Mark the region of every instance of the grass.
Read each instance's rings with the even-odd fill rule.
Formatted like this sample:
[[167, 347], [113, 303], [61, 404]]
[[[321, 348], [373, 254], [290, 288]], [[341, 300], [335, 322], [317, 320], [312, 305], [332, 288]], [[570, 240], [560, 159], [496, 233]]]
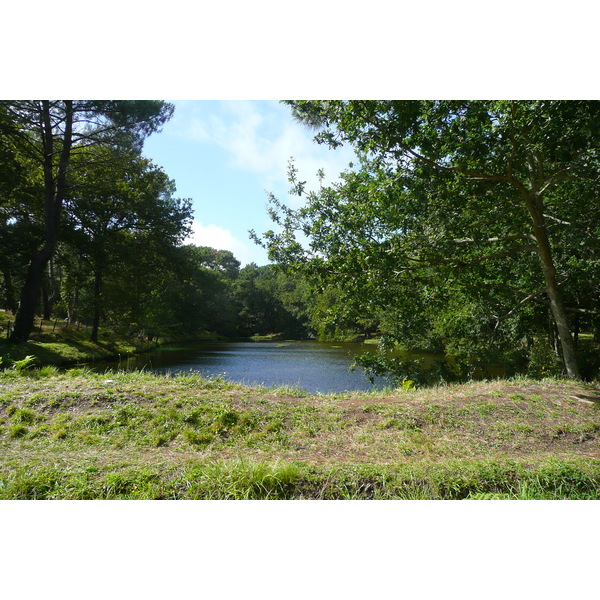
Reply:
[[[15, 345], [7, 344], [7, 323], [14, 323], [14, 315], [6, 311], [0, 310], [0, 365], [5, 366], [24, 359], [28, 356], [33, 357], [36, 365], [57, 365], [62, 366], [124, 358], [131, 355], [156, 349], [158, 345], [171, 344], [180, 340], [175, 337], [163, 337], [152, 342], [132, 334], [119, 333], [106, 328], [100, 329], [98, 342], [90, 342], [91, 327], [83, 324], [68, 324], [58, 319], [46, 320], [36, 317], [30, 338], [26, 343]], [[206, 332], [197, 336], [200, 339], [215, 339], [220, 337]]]
[[99, 374], [79, 369], [62, 372], [49, 368], [0, 371], [0, 499], [138, 498], [239, 499], [597, 499], [600, 495], [600, 391], [596, 386], [556, 380], [535, 381], [523, 378], [414, 390], [399, 390], [368, 394], [309, 395], [295, 388], [246, 387], [220, 378], [207, 379], [193, 373], [169, 378], [146, 372]]
[[103, 336], [98, 343], [89, 341], [89, 328], [85, 327], [78, 328], [60, 329], [52, 333], [51, 326], [53, 322], [47, 321], [41, 333], [37, 329], [28, 342], [16, 345], [8, 345], [5, 340], [0, 340], [0, 356], [4, 365], [21, 361], [28, 356], [33, 357], [36, 365], [67, 365], [109, 359], [120, 355], [125, 356], [144, 350], [148, 346], [136, 342], [132, 339], [121, 338], [114, 335]]

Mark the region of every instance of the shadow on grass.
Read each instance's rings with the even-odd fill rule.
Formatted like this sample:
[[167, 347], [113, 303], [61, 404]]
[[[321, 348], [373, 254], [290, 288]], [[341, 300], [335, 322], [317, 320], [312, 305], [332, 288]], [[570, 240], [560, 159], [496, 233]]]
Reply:
[[0, 342], [0, 355], [3, 359], [2, 363], [7, 364], [24, 358], [29, 355], [33, 355], [37, 360], [37, 365], [66, 365], [103, 360], [108, 360], [119, 355], [133, 353], [134, 347], [127, 349], [117, 348], [110, 343], [94, 343], [81, 340], [70, 340], [61, 342], [46, 342], [30, 341], [26, 343], [16, 345], [5, 342]]

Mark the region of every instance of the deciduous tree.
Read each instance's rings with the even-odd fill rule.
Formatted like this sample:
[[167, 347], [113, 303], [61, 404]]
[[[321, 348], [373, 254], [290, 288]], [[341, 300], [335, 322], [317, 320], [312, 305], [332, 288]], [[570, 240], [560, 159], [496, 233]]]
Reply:
[[[293, 114], [304, 123], [320, 129], [315, 139], [332, 147], [351, 143], [360, 158], [360, 166], [343, 174], [340, 183], [309, 194], [306, 206], [294, 212], [274, 199], [273, 215], [283, 230], [264, 235], [272, 258], [305, 266], [305, 271], [345, 289], [345, 301], [365, 311], [395, 307], [398, 315], [418, 320], [447, 301], [474, 308], [469, 322], [479, 321], [479, 332], [502, 329], [516, 314], [545, 299], [558, 334], [567, 376], [576, 378], [580, 375], [566, 301], [577, 302], [569, 282], [580, 280], [586, 269], [580, 255], [597, 263], [598, 195], [600, 188], [600, 102], [574, 101], [290, 101]], [[303, 185], [292, 171], [294, 190], [303, 194]], [[310, 239], [307, 249], [297, 240], [298, 231]], [[425, 318], [420, 327], [432, 324]], [[480, 309], [486, 307], [487, 319]]]

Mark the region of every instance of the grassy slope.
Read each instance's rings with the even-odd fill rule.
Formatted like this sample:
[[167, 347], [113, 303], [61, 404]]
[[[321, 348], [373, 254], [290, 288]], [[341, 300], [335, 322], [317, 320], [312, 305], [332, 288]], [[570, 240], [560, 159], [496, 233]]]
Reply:
[[[139, 339], [132, 335], [120, 335], [108, 330], [101, 330], [98, 343], [90, 342], [91, 327], [83, 325], [67, 325], [61, 322], [57, 327], [55, 320], [43, 321], [40, 328], [40, 321], [36, 319], [36, 325], [28, 343], [9, 346], [4, 335], [0, 336], [0, 357], [4, 366], [33, 355], [36, 359], [35, 365], [52, 365], [65, 366], [119, 358], [138, 353], [154, 350], [159, 345], [182, 341], [175, 338], [164, 338], [150, 343], [145, 339]], [[0, 310], [0, 324], [4, 323], [2, 330], [6, 327], [7, 313]], [[215, 339], [217, 335], [206, 333], [197, 337], [201, 339]]]
[[136, 342], [133, 338], [120, 338], [113, 334], [104, 334], [98, 343], [89, 342], [90, 329], [81, 325], [79, 329], [75, 326], [57, 328], [53, 330], [53, 321], [45, 321], [41, 331], [38, 325], [27, 343], [16, 345], [8, 345], [5, 339], [0, 340], [0, 356], [5, 364], [22, 359], [29, 355], [36, 357], [36, 365], [67, 365], [106, 359], [141, 351], [149, 345]]
[[297, 390], [254, 388], [188, 375], [171, 379], [147, 373], [99, 375], [76, 370], [60, 374], [52, 367], [22, 376], [10, 370], [0, 376], [0, 498], [491, 498], [600, 498], [600, 388], [557, 380], [535, 381], [522, 379], [375, 394], [308, 396]]

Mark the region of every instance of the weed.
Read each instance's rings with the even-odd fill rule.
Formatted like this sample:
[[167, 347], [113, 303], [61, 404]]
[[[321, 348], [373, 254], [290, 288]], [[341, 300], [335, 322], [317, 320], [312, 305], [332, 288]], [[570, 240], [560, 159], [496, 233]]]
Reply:
[[24, 425], [18, 424], [10, 427], [8, 431], [8, 438], [12, 439], [24, 437], [28, 432], [28, 428]]
[[529, 396], [529, 400], [530, 402], [539, 403], [545, 403], [546, 401], [541, 395], [537, 394], [532, 394]]
[[183, 431], [183, 437], [191, 444], [197, 446], [202, 446], [210, 444], [215, 439], [213, 434], [209, 432], [200, 432], [193, 430], [188, 429]]
[[284, 426], [283, 422], [279, 419], [275, 419], [270, 421], [269, 421], [265, 427], [264, 426], [264, 431], [271, 433], [278, 432], [284, 428]]
[[231, 427], [237, 424], [239, 419], [239, 415], [234, 411], [227, 411], [227, 410], [220, 413], [216, 415], [216, 421], [221, 425], [225, 427]]
[[406, 379], [403, 379], [400, 385], [400, 388], [405, 391], [408, 391], [416, 389], [416, 386], [415, 381], [408, 379], [404, 378]]
[[498, 406], [495, 404], [487, 402], [484, 402], [477, 405], [476, 408], [477, 412], [483, 416], [489, 416], [498, 409]]
[[67, 376], [72, 379], [83, 376], [90, 378], [96, 375], [88, 366], [84, 366], [76, 368], [68, 369], [63, 373]]
[[41, 437], [47, 437], [50, 430], [50, 426], [46, 424], [42, 424], [34, 429], [30, 430], [28, 434], [28, 438], [33, 439]]
[[32, 367], [37, 360], [34, 355], [27, 355], [26, 357], [20, 360], [14, 360], [12, 368], [19, 373], [21, 373]]
[[65, 439], [67, 436], [67, 429], [63, 427], [53, 427], [51, 430], [51, 437], [54, 439], [58, 440]]
[[283, 385], [283, 386], [276, 387], [270, 388], [278, 395], [283, 396], [287, 396], [297, 398], [301, 398], [308, 397], [309, 393], [304, 389], [298, 386]]
[[151, 442], [153, 446], [157, 447], [161, 447], [168, 446], [171, 441], [171, 436], [170, 436], [166, 434], [157, 434], [155, 435], [154, 435]]
[[434, 404], [428, 406], [422, 417], [424, 421], [425, 421], [443, 428], [449, 428], [456, 427], [458, 423], [455, 412], [455, 409], [451, 406], [446, 406]]
[[26, 408], [19, 408], [10, 411], [9, 416], [11, 417], [12, 421], [16, 423], [31, 424], [37, 420], [44, 419], [34, 411]]
[[196, 408], [188, 413], [183, 415], [181, 419], [184, 424], [195, 426], [200, 426], [206, 424], [206, 414], [207, 410], [204, 408]]

